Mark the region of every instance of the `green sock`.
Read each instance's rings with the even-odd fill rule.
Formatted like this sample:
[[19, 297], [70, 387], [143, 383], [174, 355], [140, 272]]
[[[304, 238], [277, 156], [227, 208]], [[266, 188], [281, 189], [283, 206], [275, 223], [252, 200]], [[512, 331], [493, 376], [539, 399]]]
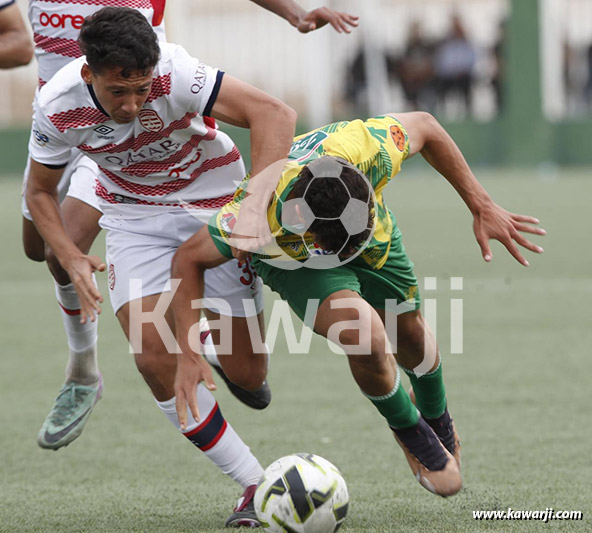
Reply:
[[440, 359], [438, 366], [435, 370], [418, 378], [412, 370], [403, 369], [408, 375], [415, 394], [417, 407], [424, 418], [433, 419], [440, 417], [444, 412], [446, 408], [446, 393], [442, 375], [442, 364]]
[[400, 386], [400, 372], [397, 371], [394, 388], [391, 392], [383, 396], [371, 396], [362, 392], [374, 405], [386, 420], [390, 426], [399, 429], [415, 426], [418, 422], [419, 416], [417, 409], [413, 404], [404, 388]]

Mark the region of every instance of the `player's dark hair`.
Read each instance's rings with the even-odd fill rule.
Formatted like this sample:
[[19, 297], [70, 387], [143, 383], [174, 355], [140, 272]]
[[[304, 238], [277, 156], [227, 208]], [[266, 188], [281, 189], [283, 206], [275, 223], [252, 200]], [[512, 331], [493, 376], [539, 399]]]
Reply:
[[[314, 214], [315, 218], [308, 231], [313, 234], [317, 243], [325, 250], [337, 253], [342, 257], [347, 257], [353, 254], [359, 246], [365, 242], [369, 237], [373, 227], [374, 215], [374, 204], [368, 179], [364, 177], [360, 170], [340, 158], [331, 157], [332, 161], [336, 161], [340, 164], [335, 168], [342, 170], [334, 176], [315, 176], [307, 164], [300, 173], [290, 196], [296, 198], [304, 198]], [[359, 200], [368, 205], [366, 230], [351, 236], [338, 218], [342, 214], [351, 198]], [[331, 218], [335, 220], [324, 220], [318, 217]]]
[[117, 67], [122, 67], [122, 76], [127, 77], [138, 71], [146, 71], [156, 66], [160, 57], [160, 50], [156, 34], [147, 20], [139, 11], [124, 7], [106, 7], [86, 18], [81, 28], [78, 40], [81, 51], [86, 57], [87, 64], [93, 72], [100, 74], [106, 69]]

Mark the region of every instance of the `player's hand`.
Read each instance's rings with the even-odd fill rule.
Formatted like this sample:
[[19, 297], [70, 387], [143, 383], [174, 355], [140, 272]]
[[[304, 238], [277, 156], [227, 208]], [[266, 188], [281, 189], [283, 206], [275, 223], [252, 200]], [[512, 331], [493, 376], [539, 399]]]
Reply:
[[249, 209], [242, 207], [239, 212], [232, 234], [228, 240], [231, 247], [233, 256], [240, 262], [244, 261], [253, 253], [261, 249], [270, 243], [273, 239], [265, 211]]
[[495, 239], [502, 243], [513, 257], [524, 266], [529, 266], [528, 262], [523, 256], [517, 244], [535, 253], [543, 253], [543, 248], [533, 243], [524, 237], [521, 232], [531, 233], [537, 235], [545, 235], [547, 231], [536, 226], [540, 220], [530, 216], [513, 214], [507, 211], [500, 206], [492, 202], [491, 204], [474, 215], [473, 229], [484, 260], [488, 263], [492, 258], [492, 253], [489, 244], [489, 239]]
[[177, 367], [174, 385], [176, 401], [176, 409], [180, 425], [181, 431], [185, 431], [187, 426], [187, 405], [196, 423], [200, 420], [199, 411], [197, 401], [197, 387], [199, 383], [203, 381], [208, 390], [216, 390], [216, 385], [213, 379], [211, 369], [209, 365], [201, 355], [192, 355], [180, 354], [177, 358]]
[[100, 303], [103, 303], [103, 298], [92, 278], [92, 273], [96, 271], [104, 271], [106, 267], [105, 263], [98, 257], [80, 254], [65, 262], [64, 268], [67, 272], [79, 298], [81, 315], [80, 319], [80, 323], [85, 324], [89, 318], [93, 323], [96, 319], [96, 315], [101, 313]]
[[308, 33], [329, 24], [339, 33], [343, 32], [347, 33], [351, 33], [351, 27], [357, 27], [359, 17], [345, 13], [335, 11], [326, 7], [321, 7], [305, 13], [299, 19], [296, 25], [297, 29], [302, 33]]

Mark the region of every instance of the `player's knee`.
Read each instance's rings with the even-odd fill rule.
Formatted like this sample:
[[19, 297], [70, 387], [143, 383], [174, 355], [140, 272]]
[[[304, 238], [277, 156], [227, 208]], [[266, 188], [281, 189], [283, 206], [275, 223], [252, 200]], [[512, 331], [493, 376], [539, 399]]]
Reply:
[[253, 360], [253, 364], [243, 365], [239, 368], [224, 370], [229, 380], [241, 388], [250, 391], [257, 391], [262, 387], [266, 378], [267, 370], [267, 366], [263, 361], [259, 361], [259, 358]]
[[70, 283], [70, 279], [67, 273], [63, 268], [54, 252], [50, 248], [46, 247], [45, 252], [45, 260], [52, 275], [56, 281], [60, 285], [66, 285]]
[[[158, 353], [154, 350], [152, 350], [148, 347], [143, 347], [142, 351], [135, 354], [135, 360], [137, 369], [142, 375], [146, 381], [150, 382], [155, 379], [164, 374], [167, 366], [167, 359], [162, 353]], [[174, 361], [173, 357], [168, 358]]]
[[23, 246], [24, 252], [27, 258], [33, 261], [37, 262], [41, 262], [45, 261], [45, 255], [44, 244], [41, 240], [41, 243], [33, 243], [24, 238], [23, 242]]

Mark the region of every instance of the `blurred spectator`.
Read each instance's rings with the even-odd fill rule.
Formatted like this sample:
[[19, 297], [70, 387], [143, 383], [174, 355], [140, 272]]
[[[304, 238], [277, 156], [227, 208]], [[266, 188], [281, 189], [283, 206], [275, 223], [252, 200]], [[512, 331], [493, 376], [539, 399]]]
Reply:
[[492, 49], [493, 57], [493, 72], [491, 78], [491, 84], [494, 92], [497, 111], [499, 113], [502, 111], [504, 102], [503, 101], [503, 95], [505, 79], [505, 50], [506, 28], [507, 24], [505, 18], [500, 22], [497, 39]]
[[588, 106], [592, 106], [592, 44], [590, 44], [586, 52], [586, 65], [587, 79], [586, 84], [584, 90], [584, 94], [585, 100]]
[[466, 37], [466, 33], [458, 16], [455, 15], [452, 20], [452, 29], [449, 35], [442, 40], [437, 46], [434, 58], [434, 68], [439, 108], [444, 108], [450, 94], [460, 96], [459, 101], [463, 108], [463, 114], [471, 114], [471, 93], [474, 67], [476, 59], [476, 52], [473, 46]]
[[365, 114], [361, 112], [366, 109], [366, 91], [367, 91], [365, 50], [361, 44], [351, 63], [346, 70], [346, 82], [345, 86], [346, 98], [353, 106], [356, 113]]
[[432, 110], [434, 101], [433, 90], [434, 72], [433, 63], [434, 45], [423, 38], [419, 22], [415, 21], [410, 27], [408, 41], [402, 57], [398, 58], [391, 56], [389, 60], [389, 72], [391, 76], [399, 78], [408, 106], [414, 110]]

